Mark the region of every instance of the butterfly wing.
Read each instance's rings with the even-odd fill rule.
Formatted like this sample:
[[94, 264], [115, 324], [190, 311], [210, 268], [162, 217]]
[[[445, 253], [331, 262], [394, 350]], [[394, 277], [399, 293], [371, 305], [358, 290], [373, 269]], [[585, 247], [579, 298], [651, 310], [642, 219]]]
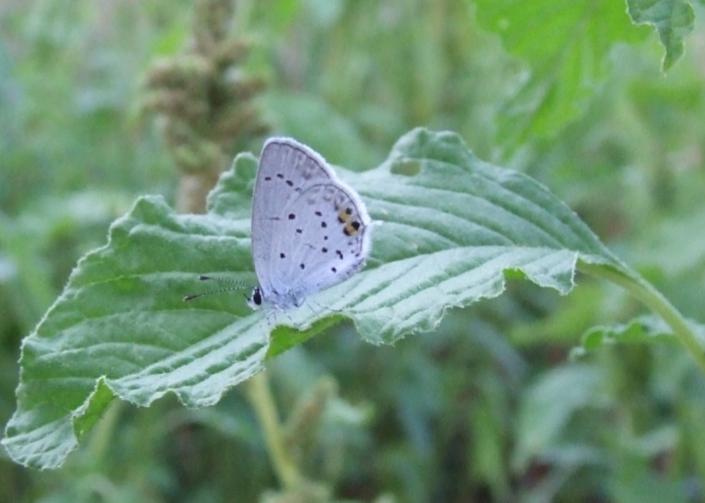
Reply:
[[310, 149], [293, 140], [276, 138], [267, 142], [263, 148], [255, 188], [252, 224], [252, 247], [256, 273], [265, 299], [284, 307], [299, 303], [306, 295], [333, 285], [347, 278], [362, 266], [368, 252], [370, 236], [369, 229], [370, 220], [364, 205], [355, 191], [339, 180], [321, 157]]
[[[271, 275], [273, 287], [280, 293], [287, 295], [286, 303], [299, 304], [306, 295], [331, 286], [347, 278], [362, 267], [367, 256], [370, 236], [369, 227], [370, 220], [364, 205], [354, 191], [332, 177], [329, 181], [310, 185], [296, 198], [289, 203], [286, 210], [287, 215], [295, 214], [296, 218], [278, 221], [275, 225], [274, 253], [275, 257]], [[300, 218], [303, 224], [297, 223]]]
[[255, 183], [251, 224], [253, 261], [258, 281], [265, 297], [273, 292], [272, 273], [274, 241], [278, 231], [276, 224], [286, 217], [283, 210], [311, 184], [330, 180], [332, 174], [323, 159], [309, 148], [292, 139], [286, 138], [272, 138], [266, 142], [262, 149]]

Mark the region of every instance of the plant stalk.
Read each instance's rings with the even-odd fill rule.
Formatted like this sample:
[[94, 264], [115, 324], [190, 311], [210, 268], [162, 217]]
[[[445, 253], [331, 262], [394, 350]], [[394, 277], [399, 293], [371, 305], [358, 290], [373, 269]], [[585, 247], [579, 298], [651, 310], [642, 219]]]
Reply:
[[101, 420], [97, 422], [96, 426], [92, 434], [88, 449], [96, 463], [102, 463], [107, 452], [110, 446], [110, 442], [114, 440], [114, 432], [121, 414], [126, 402], [119, 400], [113, 400], [108, 407]]
[[699, 341], [696, 333], [683, 316], [654, 286], [642, 279], [629, 276], [602, 265], [597, 265], [580, 262], [578, 268], [587, 274], [613, 282], [626, 290], [634, 297], [660, 316], [671, 328], [677, 338], [691, 354], [701, 369], [705, 373], [705, 349]]
[[270, 459], [278, 478], [283, 486], [289, 490], [300, 485], [302, 477], [295, 463], [285, 445], [283, 428], [280, 422], [266, 372], [266, 370], [250, 378], [246, 383], [246, 394], [256, 414], [263, 431]]

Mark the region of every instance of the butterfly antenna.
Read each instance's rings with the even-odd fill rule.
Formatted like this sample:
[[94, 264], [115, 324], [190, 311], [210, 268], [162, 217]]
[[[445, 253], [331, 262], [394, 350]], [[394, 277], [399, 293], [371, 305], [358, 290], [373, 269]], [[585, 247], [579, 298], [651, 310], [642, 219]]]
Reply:
[[200, 281], [207, 281], [214, 280], [218, 282], [228, 284], [229, 286], [211, 290], [196, 294], [185, 295], [182, 300], [185, 302], [191, 301], [198, 298], [211, 295], [224, 293], [233, 291], [250, 289], [250, 287], [244, 283], [239, 281], [227, 280], [220, 278], [215, 278], [205, 275], [198, 276]]

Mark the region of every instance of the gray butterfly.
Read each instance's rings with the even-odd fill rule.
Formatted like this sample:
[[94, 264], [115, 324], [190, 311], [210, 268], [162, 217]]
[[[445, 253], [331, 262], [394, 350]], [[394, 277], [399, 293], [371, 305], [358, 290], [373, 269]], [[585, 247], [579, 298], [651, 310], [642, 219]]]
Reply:
[[356, 192], [338, 179], [322, 157], [310, 148], [290, 138], [272, 138], [265, 143], [261, 153], [254, 191], [251, 227], [252, 235], [252, 253], [258, 283], [248, 301], [253, 308], [267, 303], [282, 309], [301, 305], [307, 296], [341, 282], [362, 268], [370, 248], [370, 219], [364, 204]]

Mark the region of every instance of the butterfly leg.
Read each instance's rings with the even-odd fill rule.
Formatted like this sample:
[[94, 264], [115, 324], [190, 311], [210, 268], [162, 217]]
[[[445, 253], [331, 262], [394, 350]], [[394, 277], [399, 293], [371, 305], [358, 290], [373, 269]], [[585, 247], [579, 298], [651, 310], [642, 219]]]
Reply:
[[277, 308], [272, 308], [268, 306], [268, 307], [264, 309], [264, 315], [270, 330], [276, 326], [277, 320]]

